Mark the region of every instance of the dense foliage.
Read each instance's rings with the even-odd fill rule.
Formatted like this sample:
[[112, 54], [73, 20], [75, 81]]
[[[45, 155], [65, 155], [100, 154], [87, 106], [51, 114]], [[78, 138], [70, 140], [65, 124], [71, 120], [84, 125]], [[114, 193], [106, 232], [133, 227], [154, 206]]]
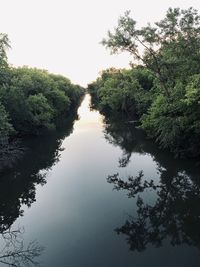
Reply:
[[161, 147], [169, 149], [177, 156], [187, 156], [194, 157], [200, 155], [200, 17], [195, 9], [191, 8], [186, 10], [174, 9], [170, 8], [167, 13], [165, 18], [159, 22], [157, 22], [153, 28], [150, 24], [140, 29], [136, 29], [136, 23], [130, 16], [130, 12], [126, 12], [124, 16], [119, 19], [117, 28], [115, 29], [114, 33], [108, 32], [108, 38], [102, 41], [103, 45], [110, 49], [112, 53], [116, 53], [125, 51], [130, 53], [139, 62], [139, 66], [131, 68], [133, 70], [115, 70], [111, 69], [103, 72], [96, 82], [87, 87], [92, 96], [93, 102], [100, 111], [119, 112], [128, 115], [129, 120], [136, 117], [140, 120], [142, 129], [145, 129], [149, 137], [153, 138], [159, 143]]
[[75, 108], [79, 102], [80, 98], [83, 94], [83, 88], [77, 85], [73, 85], [67, 78], [59, 75], [49, 74], [47, 71], [25, 67], [19, 68], [8, 67], [6, 55], [6, 49], [9, 45], [7, 36], [2, 34], [0, 37], [0, 141], [7, 139], [14, 134], [15, 135], [39, 134], [45, 130], [54, 129], [56, 128], [57, 121], [64, 116], [69, 116], [73, 108]]
[[118, 70], [113, 68], [103, 71], [100, 77], [93, 83], [88, 85], [88, 90], [92, 97], [92, 107], [97, 108], [102, 112], [107, 114], [114, 113], [121, 113], [129, 118], [135, 117], [136, 118], [140, 117], [144, 113], [145, 113], [150, 105], [152, 96], [150, 91], [153, 87], [153, 82], [154, 78], [150, 71], [141, 66], [139, 66], [131, 70], [124, 70], [126, 69]]

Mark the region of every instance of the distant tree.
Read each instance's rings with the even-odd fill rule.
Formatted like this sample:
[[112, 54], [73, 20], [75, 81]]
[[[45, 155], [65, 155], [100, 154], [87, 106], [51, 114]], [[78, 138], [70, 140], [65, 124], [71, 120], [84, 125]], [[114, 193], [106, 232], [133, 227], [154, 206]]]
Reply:
[[150, 91], [153, 86], [153, 76], [150, 71], [141, 66], [137, 66], [131, 70], [120, 69], [120, 70], [112, 68], [102, 71], [101, 76], [93, 83], [88, 86], [88, 90], [92, 97], [92, 102], [94, 107], [98, 107], [102, 112], [119, 113], [124, 113], [129, 118], [133, 117], [131, 116], [139, 117], [146, 111], [150, 104]]
[[1, 33], [0, 34], [0, 69], [7, 67], [8, 67], [7, 58], [6, 50], [9, 48], [10, 48], [10, 44], [7, 34]]

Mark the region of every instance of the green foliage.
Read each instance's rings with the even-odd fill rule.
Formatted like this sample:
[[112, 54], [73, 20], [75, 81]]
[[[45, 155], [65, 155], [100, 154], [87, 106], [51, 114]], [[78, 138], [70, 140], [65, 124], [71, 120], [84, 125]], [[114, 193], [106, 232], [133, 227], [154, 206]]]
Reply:
[[130, 12], [126, 12], [124, 16], [120, 17], [118, 21], [118, 25], [113, 32], [108, 31], [108, 37], [102, 41], [103, 45], [110, 49], [111, 53], [128, 52], [143, 66], [133, 67], [133, 70], [111, 71], [103, 72], [101, 77], [94, 83], [88, 87], [89, 92], [91, 93], [94, 105], [101, 111], [105, 108], [115, 112], [120, 112], [128, 115], [128, 119], [137, 117], [140, 120], [142, 128], [146, 131], [148, 136], [156, 140], [162, 148], [168, 149], [173, 152], [176, 156], [186, 156], [195, 157], [200, 155], [200, 17], [195, 9], [191, 8], [184, 10], [177, 8], [169, 8], [164, 19], [155, 23], [153, 27], [149, 24], [145, 27], [138, 29], [135, 22], [130, 16]]
[[93, 106], [99, 107], [99, 110], [103, 112], [116, 113], [116, 112], [125, 114], [129, 118], [133, 117], [138, 117], [145, 112], [148, 108], [151, 102], [151, 98], [150, 91], [153, 86], [153, 77], [149, 71], [140, 66], [131, 70], [117, 70], [112, 68], [102, 72], [101, 77], [97, 79], [97, 81], [92, 84], [88, 85], [88, 90], [92, 97]]
[[155, 23], [154, 27], [149, 24], [145, 27], [138, 29], [136, 27], [136, 23], [130, 16], [130, 12], [126, 12], [124, 16], [119, 18], [118, 25], [113, 34], [109, 30], [107, 39], [103, 39], [102, 44], [111, 50], [112, 53], [115, 53], [127, 51], [155, 74], [164, 94], [169, 97], [173, 86], [174, 86], [175, 79], [180, 78], [186, 81], [187, 76], [199, 73], [200, 65], [200, 35], [199, 37], [200, 29], [200, 17], [195, 9], [191, 8], [187, 10], [181, 10], [178, 8], [169, 8], [165, 18], [159, 22]]
[[194, 157], [199, 155], [200, 151], [200, 79], [200, 74], [195, 75], [190, 77], [189, 81], [187, 85], [184, 84], [179, 81], [174, 87], [170, 99], [163, 95], [162, 94], [158, 95], [148, 111], [148, 113], [144, 114], [141, 120], [142, 124], [142, 128], [146, 130], [148, 136], [155, 138], [158, 143], [164, 148], [171, 150], [176, 156], [183, 156]]
[[30, 95], [27, 100], [27, 105], [29, 109], [30, 114], [30, 118], [29, 122], [33, 129], [40, 129], [40, 127], [46, 127], [47, 129], [51, 129], [53, 126], [52, 121], [53, 115], [53, 111], [48, 102], [47, 98], [41, 93], [40, 93], [36, 95]]
[[19, 68], [13, 68], [8, 66], [6, 52], [9, 47], [9, 41], [7, 35], [3, 34], [0, 34], [0, 137], [8, 137], [13, 132], [19, 135], [30, 134], [40, 134], [44, 129], [48, 130], [56, 128], [57, 121], [64, 117], [69, 116], [77, 106], [81, 97], [84, 93], [83, 89], [80, 86], [71, 84], [70, 80], [60, 75], [49, 74], [47, 71], [25, 67]]
[[33, 134], [38, 133], [43, 129], [51, 129], [55, 128], [57, 119], [68, 114], [69, 110], [75, 106], [83, 93], [83, 89], [71, 84], [69, 80], [61, 76], [49, 74], [47, 71], [24, 67], [22, 68], [9, 68], [3, 72], [3, 77], [1, 82], [0, 80], [0, 99], [6, 110], [10, 114], [11, 122], [15, 129], [20, 134]]
[[6, 138], [13, 132], [13, 128], [9, 121], [8, 115], [4, 107], [0, 102], [0, 137], [4, 137]]
[[8, 66], [7, 61], [7, 59], [6, 50], [10, 47], [9, 42], [8, 36], [6, 34], [0, 33], [0, 69], [2, 69]]

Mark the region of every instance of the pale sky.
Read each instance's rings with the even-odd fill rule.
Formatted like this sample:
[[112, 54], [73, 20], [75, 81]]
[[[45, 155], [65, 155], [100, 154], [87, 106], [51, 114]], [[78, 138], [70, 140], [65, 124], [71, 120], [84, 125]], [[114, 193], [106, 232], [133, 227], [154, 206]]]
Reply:
[[117, 18], [127, 10], [131, 10], [131, 15], [138, 23], [138, 25], [143, 26], [148, 22], [153, 22], [162, 19], [165, 14], [168, 7], [176, 7], [187, 8], [192, 6], [200, 11], [200, 0], [152, 0], [150, 1], [144, 0], [46, 0], [0, 0], [1, 13], [0, 18], [0, 32], [7, 33], [11, 42], [12, 49], [8, 53], [8, 62], [14, 66], [21, 66], [25, 65], [45, 69], [51, 72], [61, 74], [69, 78], [73, 83], [77, 83], [84, 86], [94, 80], [95, 80], [100, 70], [110, 67], [127, 67], [132, 58], [128, 55], [110, 55], [108, 51], [100, 44], [102, 38], [106, 37], [107, 31], [113, 29], [117, 24]]

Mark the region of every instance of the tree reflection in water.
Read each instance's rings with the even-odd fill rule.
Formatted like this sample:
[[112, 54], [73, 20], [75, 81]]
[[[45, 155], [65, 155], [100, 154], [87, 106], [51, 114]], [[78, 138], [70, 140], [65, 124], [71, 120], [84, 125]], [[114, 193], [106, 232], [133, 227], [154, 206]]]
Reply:
[[0, 263], [5, 264], [3, 265], [18, 267], [22, 266], [26, 267], [31, 266], [40, 266], [40, 263], [36, 260], [41, 254], [44, 249], [43, 247], [39, 245], [36, 241], [31, 242], [27, 245], [25, 245], [23, 238], [24, 229], [12, 230], [11, 232], [10, 228], [9, 230], [5, 231], [1, 234], [3, 241], [3, 246], [0, 251]]
[[38, 264], [34, 259], [34, 258], [39, 256], [43, 249], [36, 242], [32, 242], [25, 246], [22, 238], [23, 230], [19, 229], [15, 231], [10, 231], [11, 227], [18, 217], [23, 215], [22, 204], [30, 207], [32, 203], [36, 201], [36, 185], [44, 185], [46, 182], [46, 175], [53, 165], [59, 161], [60, 153], [63, 149], [61, 147], [63, 139], [72, 133], [73, 129], [74, 120], [77, 119], [77, 113], [74, 113], [72, 117], [67, 119], [64, 123], [62, 120], [62, 125], [59, 130], [48, 135], [48, 139], [45, 135], [40, 137], [28, 138], [23, 142], [23, 146], [26, 147], [24, 155], [16, 162], [12, 164], [9, 168], [5, 168], [5, 163], [0, 168], [0, 234], [2, 238], [0, 244], [6, 244], [0, 252], [0, 262], [12, 266], [30, 266]]
[[[114, 185], [114, 190], [125, 190], [129, 198], [136, 198], [136, 214], [133, 216], [129, 216], [124, 225], [114, 230], [119, 234], [125, 234], [131, 250], [144, 251], [150, 243], [156, 247], [162, 246], [165, 240], [170, 240], [171, 245], [179, 245], [184, 243], [193, 246], [200, 247], [200, 187], [199, 166], [194, 163], [193, 164], [188, 161], [174, 160], [170, 154], [162, 152], [158, 149], [149, 141], [144, 138], [143, 133], [139, 130], [135, 129], [133, 125], [122, 123], [117, 123], [111, 122], [105, 126], [105, 134], [108, 141], [113, 144], [121, 147], [123, 151], [123, 158], [118, 161], [125, 163], [119, 165], [123, 167], [127, 165], [133, 152], [144, 153], [149, 153], [157, 164], [160, 174], [160, 178], [158, 184], [152, 180], [146, 179], [142, 171], [135, 177], [129, 177], [126, 179], [122, 179], [119, 174], [109, 175], [107, 181]], [[154, 201], [150, 204], [146, 199], [147, 194], [153, 194]]]
[[65, 137], [71, 134], [73, 130], [73, 125], [74, 121], [77, 116], [75, 113], [74, 116], [69, 119], [60, 130], [53, 133], [47, 137], [43, 136], [39, 138], [32, 138], [28, 139], [24, 142], [24, 146], [27, 148], [23, 158], [18, 161], [15, 165], [8, 169], [4, 169], [0, 174], [0, 233], [9, 229], [14, 222], [19, 216], [23, 215], [22, 205], [26, 205], [30, 207], [32, 203], [36, 201], [36, 185], [44, 185], [46, 182], [46, 175], [51, 168], [55, 163], [59, 161], [60, 154], [62, 142]]

